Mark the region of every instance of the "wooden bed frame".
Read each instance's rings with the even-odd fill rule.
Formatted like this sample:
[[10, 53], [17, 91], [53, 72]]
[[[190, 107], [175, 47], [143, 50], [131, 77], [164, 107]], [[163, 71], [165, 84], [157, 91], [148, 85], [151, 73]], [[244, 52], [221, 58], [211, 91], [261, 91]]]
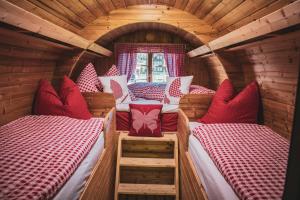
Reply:
[[[104, 200], [113, 199], [114, 189], [114, 184], [116, 160], [116, 150], [118, 137], [119, 135], [116, 131], [115, 105], [115, 100], [112, 94], [104, 93], [82, 93], [87, 102], [90, 111], [94, 116], [101, 117], [105, 116], [106, 121], [104, 129], [105, 131], [105, 148], [85, 187], [80, 199], [83, 200], [97, 199]], [[188, 122], [199, 118], [206, 113], [211, 101], [213, 95], [209, 94], [189, 94], [182, 97], [179, 104], [178, 119], [178, 132], [179, 150], [180, 172], [180, 199], [197, 200], [207, 200], [207, 195], [197, 174], [193, 163], [188, 152], [188, 141], [190, 132], [189, 129]]]
[[178, 136], [179, 144], [180, 178], [180, 193], [181, 199], [196, 200], [208, 200], [207, 195], [198, 176], [194, 165], [191, 159], [190, 155], [188, 151], [188, 144], [190, 132], [189, 127], [189, 120], [193, 121], [199, 118], [204, 115], [207, 111], [211, 101], [213, 95], [199, 94], [189, 94], [181, 98], [180, 103], [180, 108], [178, 112]]
[[110, 94], [101, 93], [86, 93], [82, 96], [84, 96], [87, 102], [90, 111], [94, 117], [104, 117], [104, 126], [103, 130], [104, 136], [104, 149], [97, 162], [91, 174], [86, 183], [80, 198], [80, 200], [104, 200], [113, 199], [114, 189], [114, 183], [115, 175], [117, 138], [116, 131], [116, 122], [115, 109], [113, 105], [114, 101], [107, 101], [114, 97]]

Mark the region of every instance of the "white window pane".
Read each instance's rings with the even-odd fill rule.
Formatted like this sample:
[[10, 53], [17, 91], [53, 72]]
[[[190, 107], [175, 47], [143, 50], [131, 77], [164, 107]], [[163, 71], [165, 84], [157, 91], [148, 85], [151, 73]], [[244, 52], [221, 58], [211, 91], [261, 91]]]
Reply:
[[163, 53], [153, 53], [152, 60], [152, 82], [162, 83], [166, 83], [167, 81], [167, 77], [169, 76], [164, 55]]
[[129, 81], [128, 80], [128, 84], [140, 82], [147, 82], [148, 80], [148, 54], [146, 53], [137, 53], [137, 63], [136, 68]]

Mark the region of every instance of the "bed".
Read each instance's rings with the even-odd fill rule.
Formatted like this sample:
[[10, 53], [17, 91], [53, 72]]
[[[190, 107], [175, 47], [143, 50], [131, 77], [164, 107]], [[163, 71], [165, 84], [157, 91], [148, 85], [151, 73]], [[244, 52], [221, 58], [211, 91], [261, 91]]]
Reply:
[[[202, 197], [197, 199], [281, 199], [283, 193], [289, 145], [287, 140], [283, 138], [266, 126], [253, 124], [213, 124], [207, 125], [195, 122], [189, 122], [184, 114], [181, 110], [179, 117], [181, 121], [180, 130], [186, 131], [181, 138], [181, 150], [185, 152], [183, 160], [185, 165], [184, 171], [191, 179], [190, 184], [199, 191], [202, 192]], [[187, 194], [186, 188], [183, 188], [183, 192]], [[192, 200], [197, 198], [190, 197]], [[239, 151], [239, 154], [234, 153]]]
[[113, 154], [115, 150], [114, 145], [115, 119], [115, 112], [113, 108], [104, 118], [92, 118], [89, 120], [80, 120], [62, 116], [38, 116], [32, 115], [23, 117], [0, 127], [0, 143], [1, 148], [0, 163], [0, 173], [1, 177], [0, 186], [0, 199], [52, 199], [56, 200], [63, 199], [108, 199], [112, 197], [113, 185], [112, 181], [108, 181], [114, 173], [113, 169], [106, 170], [105, 167], [113, 168]]

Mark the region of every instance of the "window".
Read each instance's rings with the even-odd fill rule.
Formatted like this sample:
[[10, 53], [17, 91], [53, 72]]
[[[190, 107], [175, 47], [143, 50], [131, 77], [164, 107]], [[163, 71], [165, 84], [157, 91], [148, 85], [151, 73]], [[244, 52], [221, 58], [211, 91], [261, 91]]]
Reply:
[[[169, 76], [168, 73], [166, 64], [163, 53], [137, 53], [137, 65], [135, 71], [132, 75], [128, 83], [129, 84], [140, 82], [148, 82], [148, 81], [160, 83], [165, 83], [168, 76]], [[151, 77], [149, 77], [149, 74], [151, 74]]]
[[168, 73], [166, 63], [164, 58], [164, 54], [162, 53], [153, 53], [152, 56], [152, 82], [162, 83], [166, 83], [167, 81]]

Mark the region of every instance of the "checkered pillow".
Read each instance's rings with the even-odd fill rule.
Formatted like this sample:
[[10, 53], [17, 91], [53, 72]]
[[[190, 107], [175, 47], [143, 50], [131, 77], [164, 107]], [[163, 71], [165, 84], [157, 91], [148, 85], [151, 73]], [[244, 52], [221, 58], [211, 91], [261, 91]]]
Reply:
[[120, 76], [121, 74], [119, 70], [117, 69], [116, 65], [112, 65], [112, 66], [105, 74], [105, 76]]
[[82, 92], [99, 92], [98, 88], [100, 87], [101, 83], [97, 77], [97, 73], [96, 72], [93, 64], [91, 63], [90, 63], [86, 65], [86, 66], [82, 71], [79, 76], [77, 80], [77, 85], [81, 93]]

